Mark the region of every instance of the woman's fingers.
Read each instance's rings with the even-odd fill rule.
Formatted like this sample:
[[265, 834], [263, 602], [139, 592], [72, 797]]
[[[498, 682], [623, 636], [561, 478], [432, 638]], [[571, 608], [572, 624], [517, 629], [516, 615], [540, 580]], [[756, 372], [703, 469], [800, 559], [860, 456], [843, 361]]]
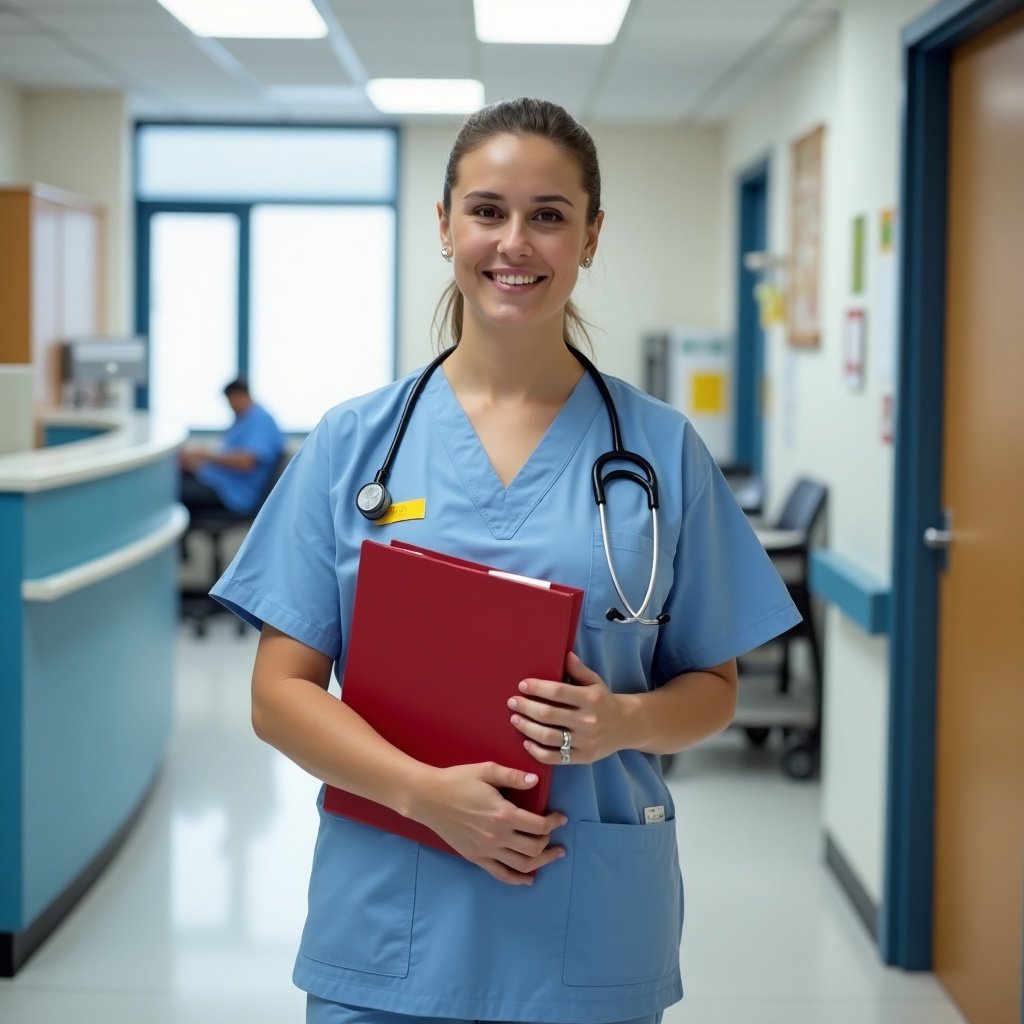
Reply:
[[[512, 723], [524, 736], [524, 746], [536, 760], [544, 764], [591, 763], [618, 750], [622, 710], [620, 702], [597, 673], [584, 664], [575, 654], [570, 653], [566, 660], [566, 672], [573, 682], [569, 683], [530, 678], [519, 682], [519, 694], [507, 700]], [[567, 731], [569, 735], [567, 762], [563, 750]]]
[[489, 762], [442, 769], [426, 803], [419, 807], [418, 819], [432, 828], [461, 855], [502, 881], [511, 884], [531, 884], [533, 872], [564, 855], [562, 848], [549, 846], [551, 833], [567, 821], [566, 816], [556, 811], [540, 815], [515, 806], [501, 793], [502, 789], [528, 790], [539, 782], [537, 775]]
[[514, 714], [511, 720], [513, 725], [528, 739], [532, 740], [536, 743], [553, 749], [558, 753], [564, 741], [564, 731], [569, 731], [571, 737], [573, 730], [564, 726], [549, 726], [541, 724], [524, 715]]

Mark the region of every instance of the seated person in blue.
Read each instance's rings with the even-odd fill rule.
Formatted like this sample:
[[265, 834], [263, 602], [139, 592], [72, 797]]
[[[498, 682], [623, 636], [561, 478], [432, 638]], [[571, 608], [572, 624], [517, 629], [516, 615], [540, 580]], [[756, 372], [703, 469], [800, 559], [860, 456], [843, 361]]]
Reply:
[[215, 449], [208, 450], [190, 445], [181, 452], [181, 500], [190, 512], [227, 509], [242, 514], [257, 511], [283, 451], [284, 437], [271, 414], [252, 399], [247, 383], [240, 378], [225, 385], [224, 393], [236, 419]]

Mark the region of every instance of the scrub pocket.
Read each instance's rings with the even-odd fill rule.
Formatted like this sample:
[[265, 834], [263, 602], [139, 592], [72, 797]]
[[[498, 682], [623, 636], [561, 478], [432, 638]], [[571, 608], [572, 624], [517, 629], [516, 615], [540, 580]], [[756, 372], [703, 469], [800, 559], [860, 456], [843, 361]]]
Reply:
[[309, 888], [309, 907], [301, 944], [301, 954], [317, 962], [377, 975], [401, 977], [408, 976], [419, 850], [419, 845], [408, 840], [321, 810], [321, 824], [317, 839]]
[[682, 914], [682, 885], [678, 862], [675, 820], [649, 825], [627, 825], [580, 821], [576, 826], [573, 848], [572, 889], [563, 974], [566, 986], [617, 986], [651, 983], [671, 975], [678, 969]]
[[[642, 535], [609, 531], [609, 544], [616, 575], [626, 597], [634, 608], [639, 608], [649, 584], [654, 546], [652, 539]], [[584, 609], [584, 623], [593, 628], [623, 631], [623, 625], [608, 619], [606, 614], [609, 608], [615, 607], [626, 614], [612, 581], [605, 554], [601, 531], [596, 529], [593, 536], [589, 585], [586, 590]], [[653, 618], [662, 612], [669, 586], [673, 559], [662, 550], [659, 557], [659, 572], [651, 602], [644, 614], [644, 618]], [[655, 636], [659, 627], [634, 623], [625, 628], [642, 636]]]

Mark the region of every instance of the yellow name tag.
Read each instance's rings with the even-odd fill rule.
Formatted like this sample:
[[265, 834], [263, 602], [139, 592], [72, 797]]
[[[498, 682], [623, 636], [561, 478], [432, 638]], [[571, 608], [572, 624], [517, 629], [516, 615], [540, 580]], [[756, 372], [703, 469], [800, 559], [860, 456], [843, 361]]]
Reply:
[[425, 498], [421, 498], [393, 503], [387, 512], [380, 518], [374, 521], [379, 526], [400, 522], [425, 518]]

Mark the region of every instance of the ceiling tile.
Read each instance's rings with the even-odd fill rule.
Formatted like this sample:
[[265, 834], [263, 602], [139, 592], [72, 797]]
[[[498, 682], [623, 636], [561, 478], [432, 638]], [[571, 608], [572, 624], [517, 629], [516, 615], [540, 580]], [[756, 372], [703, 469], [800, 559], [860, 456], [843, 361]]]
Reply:
[[239, 61], [255, 78], [268, 85], [307, 85], [346, 86], [354, 84], [339, 63], [327, 39], [297, 40], [270, 40], [226, 39], [220, 41], [221, 45]]

